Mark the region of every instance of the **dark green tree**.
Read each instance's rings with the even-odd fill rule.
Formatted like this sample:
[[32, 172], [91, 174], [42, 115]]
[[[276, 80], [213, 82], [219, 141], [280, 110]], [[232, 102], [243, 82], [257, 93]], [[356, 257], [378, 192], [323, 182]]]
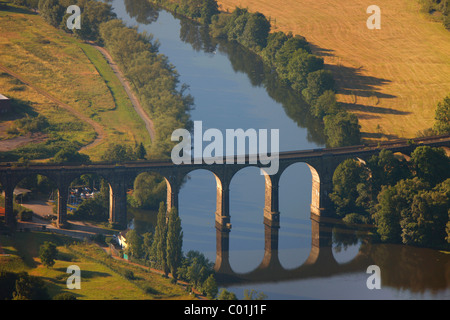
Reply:
[[333, 192], [329, 195], [335, 206], [337, 215], [343, 217], [347, 214], [363, 211], [357, 205], [357, 200], [359, 196], [358, 185], [366, 182], [368, 178], [368, 174], [367, 170], [363, 164], [353, 159], [347, 159], [337, 167], [333, 175]]
[[206, 24], [210, 24], [213, 16], [219, 13], [218, 5], [216, 0], [203, 0], [203, 3], [201, 9], [201, 19], [202, 17], [204, 23]]
[[435, 113], [435, 119], [436, 121], [434, 125], [434, 130], [439, 134], [446, 134], [450, 133], [450, 95], [446, 97], [445, 97], [443, 101], [438, 103], [437, 106]]
[[182, 230], [181, 221], [176, 208], [172, 208], [168, 214], [167, 231], [167, 246], [166, 244], [167, 251], [166, 255], [167, 259], [167, 265], [174, 279], [178, 279], [178, 268], [180, 267], [182, 260], [182, 252], [183, 234]]
[[55, 155], [53, 162], [58, 163], [89, 163], [90, 159], [88, 155], [82, 154], [77, 151], [76, 148], [72, 147], [68, 147], [60, 150]]
[[309, 73], [307, 77], [307, 86], [302, 92], [305, 101], [311, 105], [313, 105], [320, 96], [327, 90], [334, 90], [334, 79], [332, 73], [328, 70], [321, 69], [313, 72]]
[[167, 263], [167, 225], [166, 220], [167, 210], [164, 202], [161, 202], [157, 217], [157, 224], [155, 230], [154, 238], [152, 246], [153, 246], [153, 252], [155, 252], [157, 263], [166, 276], [168, 275], [169, 269]]
[[126, 253], [136, 258], [141, 258], [143, 255], [143, 240], [136, 230], [132, 229], [133, 230], [129, 230], [126, 234], [127, 244]]
[[402, 228], [400, 224], [401, 218], [407, 214], [404, 212], [410, 210], [412, 201], [419, 192], [429, 189], [429, 184], [425, 182], [417, 177], [412, 179], [400, 180], [395, 186], [383, 186], [381, 191], [378, 196], [378, 202], [374, 209], [373, 217], [379, 236], [383, 242], [401, 243]]
[[61, 6], [58, 0], [39, 0], [38, 7], [39, 12], [42, 17], [50, 24], [55, 27], [59, 26], [65, 13], [65, 7]]
[[418, 146], [411, 155], [411, 161], [413, 169], [418, 177], [423, 179], [428, 182], [433, 186], [441, 182], [450, 177], [450, 159], [445, 153], [444, 149], [440, 148], [435, 148], [428, 146]]
[[367, 166], [371, 173], [371, 185], [374, 198], [376, 198], [376, 196], [381, 190], [381, 186], [386, 185], [391, 186], [396, 184], [400, 180], [409, 178], [410, 172], [406, 161], [402, 161], [398, 159], [394, 156], [393, 152], [389, 150], [383, 149], [378, 154], [371, 157], [367, 162]]
[[203, 289], [209, 299], [213, 299], [216, 298], [218, 291], [218, 286], [214, 277], [213, 274], [210, 274], [203, 284]]
[[147, 154], [146, 150], [142, 142], [136, 147], [135, 151], [136, 159], [141, 160], [145, 159]]
[[49, 298], [48, 292], [42, 279], [32, 276], [31, 276], [25, 272], [18, 273], [18, 278], [15, 283], [15, 289], [13, 293], [13, 300], [48, 300]]
[[244, 46], [258, 50], [258, 51], [264, 48], [267, 44], [267, 40], [271, 27], [270, 23], [262, 13], [256, 12], [257, 13], [250, 14], [246, 22], [244, 30], [240, 41]]
[[113, 143], [108, 146], [108, 148], [101, 157], [101, 159], [105, 161], [116, 162], [122, 162], [136, 160], [135, 154], [130, 146], [128, 145], [121, 144], [117, 143]]
[[229, 291], [224, 288], [222, 288], [217, 298], [219, 300], [238, 300], [237, 297], [234, 293]]
[[360, 144], [361, 138], [360, 127], [357, 116], [351, 113], [344, 112], [340, 112], [334, 115], [329, 115], [325, 116], [324, 121], [324, 128], [325, 134], [327, 138], [327, 145], [330, 147], [338, 147], [356, 145]]
[[55, 244], [51, 242], [45, 241], [43, 245], [40, 246], [39, 252], [39, 256], [41, 260], [42, 264], [48, 268], [53, 266], [55, 264], [55, 260], [57, 257], [58, 252]]
[[434, 189], [420, 192], [413, 197], [410, 208], [401, 212], [401, 218], [400, 223], [402, 230], [401, 236], [403, 244], [414, 245], [424, 247], [441, 248], [445, 249], [446, 237], [447, 236], [446, 227], [449, 217], [448, 215], [450, 206], [450, 179], [447, 180], [435, 187]]
[[330, 90], [326, 90], [315, 100], [313, 102], [310, 109], [313, 116], [322, 120], [325, 116], [330, 115], [337, 114], [340, 110], [339, 104], [336, 100], [336, 96], [334, 91]]

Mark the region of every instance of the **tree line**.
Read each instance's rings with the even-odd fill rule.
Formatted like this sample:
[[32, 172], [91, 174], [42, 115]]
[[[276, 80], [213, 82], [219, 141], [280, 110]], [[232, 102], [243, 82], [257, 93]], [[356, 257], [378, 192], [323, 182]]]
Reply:
[[450, 30], [450, 1], [448, 0], [421, 0], [422, 10], [421, 8], [422, 11], [434, 16], [437, 20], [441, 21], [444, 26], [447, 30]]
[[218, 288], [214, 276], [213, 264], [201, 253], [197, 251], [189, 251], [185, 256], [182, 250], [183, 238], [183, 234], [180, 217], [176, 208], [172, 208], [168, 213], [165, 203], [161, 201], [157, 217], [157, 222], [153, 232], [147, 232], [141, 235], [135, 229], [129, 230], [126, 234], [127, 245], [124, 252], [136, 260], [157, 269], [162, 271], [166, 278], [170, 273], [175, 283], [178, 280], [187, 281], [195, 289], [200, 291], [210, 298], [215, 298], [218, 293]]
[[[173, 0], [151, 0], [151, 2], [162, 6], [173, 12], [206, 24], [209, 28], [210, 35], [214, 38], [237, 42], [245, 48], [259, 55], [273, 70], [277, 75], [280, 82], [284, 85], [291, 88], [303, 97], [310, 106], [310, 112], [314, 117], [323, 121], [325, 134], [327, 138], [327, 146], [332, 147], [354, 145], [359, 144], [361, 140], [360, 126], [356, 115], [348, 112], [336, 101], [335, 92], [335, 85], [332, 73], [324, 68], [323, 58], [315, 56], [311, 51], [309, 44], [304, 37], [290, 33], [278, 32], [271, 33], [271, 21], [261, 13], [257, 12], [251, 13], [247, 9], [236, 7], [233, 12], [219, 12], [216, 0], [193, 0], [189, 1]], [[207, 3], [213, 10], [208, 11], [208, 18], [192, 13], [198, 11], [198, 7]]]
[[434, 148], [427, 146], [418, 146], [412, 153], [409, 161], [398, 157], [388, 150], [381, 150], [379, 154], [373, 156], [365, 163], [352, 159], [346, 160], [337, 167], [333, 176], [333, 191], [330, 195], [338, 217], [349, 223], [355, 223], [374, 224], [377, 236], [381, 242], [400, 243], [424, 247], [446, 249], [450, 248], [450, 159], [442, 148]]

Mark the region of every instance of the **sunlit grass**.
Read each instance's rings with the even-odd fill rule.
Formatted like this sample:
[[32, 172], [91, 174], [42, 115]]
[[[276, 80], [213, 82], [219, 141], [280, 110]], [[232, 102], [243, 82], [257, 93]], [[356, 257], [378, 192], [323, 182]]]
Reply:
[[[84, 151], [94, 160], [98, 160], [110, 143], [119, 142], [134, 146], [142, 141], [148, 148], [151, 142], [144, 123], [134, 110], [120, 82], [100, 52], [88, 44], [63, 31], [50, 26], [38, 15], [15, 11], [0, 11], [0, 64], [19, 74], [38, 87], [97, 122], [104, 128], [106, 135], [104, 141], [96, 147]], [[0, 85], [3, 94], [30, 104], [33, 110], [46, 116], [50, 122], [62, 125], [55, 137], [85, 145], [95, 140], [95, 130], [86, 123], [76, 126], [77, 130], [67, 129], [67, 124], [81, 121], [64, 109], [56, 107], [54, 102], [44, 97], [28, 86], [10, 83], [8, 77], [0, 77]]]
[[[71, 291], [79, 300], [109, 300], [170, 299], [192, 299], [181, 286], [172, 284], [169, 279], [163, 278], [160, 274], [148, 271], [146, 268], [132, 265], [112, 258], [97, 245], [73, 240], [65, 236], [43, 232], [24, 232], [15, 234], [11, 237], [0, 236], [0, 243], [6, 255], [0, 257], [0, 271], [20, 272], [25, 271], [44, 280], [50, 296], [52, 297], [58, 293]], [[39, 257], [39, 248], [46, 241], [57, 243], [58, 256], [53, 267], [48, 268], [41, 264]], [[81, 289], [68, 290], [66, 282], [68, 277], [67, 268], [72, 265], [77, 265], [81, 271]], [[123, 275], [126, 269], [133, 273], [134, 279], [128, 279]]]

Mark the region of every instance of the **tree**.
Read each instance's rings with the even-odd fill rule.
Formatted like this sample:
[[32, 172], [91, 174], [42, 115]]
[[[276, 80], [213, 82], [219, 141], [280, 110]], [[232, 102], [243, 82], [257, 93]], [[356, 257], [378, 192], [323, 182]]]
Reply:
[[252, 290], [245, 289], [244, 292], [244, 300], [263, 300], [267, 298], [267, 295], [263, 292], [259, 292], [259, 294], [256, 290], [252, 289]]
[[336, 96], [334, 91], [330, 90], [326, 90], [315, 100], [312, 101], [311, 108], [311, 112], [314, 117], [321, 119], [328, 115], [338, 114], [339, 110], [339, 105], [336, 100]]
[[286, 79], [292, 88], [296, 91], [300, 93], [306, 88], [307, 84], [307, 78], [309, 74], [315, 71], [322, 69], [324, 62], [323, 58], [313, 55], [309, 53], [303, 49], [299, 49], [294, 52], [288, 61], [286, 67], [278, 69], [282, 76], [282, 78]]
[[440, 148], [435, 148], [428, 146], [418, 146], [411, 155], [411, 161], [413, 165], [413, 169], [418, 177], [423, 179], [429, 182], [433, 186], [441, 182], [450, 177], [450, 159], [445, 153], [444, 149]]
[[334, 79], [332, 73], [328, 70], [321, 69], [313, 72], [309, 73], [307, 77], [307, 86], [302, 92], [303, 96], [308, 104], [313, 105], [316, 101], [325, 91], [334, 89]]
[[217, 298], [219, 300], [238, 300], [236, 295], [232, 292], [229, 291], [224, 288], [220, 291], [220, 292]]
[[135, 160], [135, 155], [133, 151], [129, 145], [120, 144], [116, 143], [112, 143], [114, 144], [109, 144], [107, 151], [101, 156], [101, 159], [105, 161], [118, 162], [122, 162]]
[[186, 255], [186, 256], [183, 260], [182, 265], [179, 270], [180, 277], [185, 280], [190, 282], [193, 286], [199, 288], [213, 272], [213, 265], [200, 251], [190, 250]]
[[245, 27], [243, 31], [242, 37], [240, 42], [245, 46], [249, 48], [253, 48], [259, 50], [263, 49], [267, 44], [267, 38], [269, 34], [271, 26], [270, 23], [262, 13], [256, 12], [257, 13], [250, 14], [246, 22]]
[[41, 16], [50, 24], [55, 27], [59, 26], [63, 16], [64, 16], [65, 8], [60, 5], [58, 0], [39, 0], [38, 7]]
[[386, 185], [390, 186], [395, 185], [399, 180], [409, 178], [410, 172], [408, 167], [405, 161], [401, 161], [395, 157], [392, 151], [383, 149], [378, 154], [373, 156], [367, 161], [367, 165], [371, 173], [371, 181], [372, 191], [375, 198], [377, 194], [381, 191], [382, 185]]
[[166, 244], [167, 251], [166, 255], [167, 259], [167, 265], [174, 279], [178, 279], [178, 269], [181, 263], [182, 259], [182, 250], [183, 234], [181, 224], [181, 220], [179, 216], [176, 208], [172, 208], [168, 214], [167, 231], [167, 246]]
[[145, 159], [147, 154], [147, 153], [144, 146], [142, 142], [136, 147], [135, 151], [136, 159], [141, 160]]
[[410, 208], [401, 212], [401, 219], [400, 224], [402, 228], [402, 241], [404, 244], [413, 245], [424, 247], [440, 247], [444, 248], [446, 235], [446, 224], [448, 221], [448, 215], [450, 204], [450, 178], [445, 181], [432, 190], [427, 190], [420, 192], [413, 197]]
[[203, 2], [201, 10], [201, 16], [205, 24], [210, 24], [211, 22], [211, 18], [215, 15], [219, 13], [218, 5], [216, 0], [203, 0]]
[[72, 147], [67, 147], [69, 148], [64, 148], [58, 151], [55, 155], [53, 162], [58, 163], [89, 163], [90, 159], [88, 155], [82, 154], [77, 151], [76, 148]]
[[142, 247], [143, 255], [144, 259], [149, 260], [155, 259], [154, 258], [155, 254], [154, 253], [152, 250], [153, 240], [153, 233], [149, 232], [147, 232], [142, 235], [143, 239], [142, 240]]
[[153, 243], [153, 250], [155, 253], [157, 262], [163, 272], [167, 276], [169, 271], [167, 263], [167, 235], [166, 212], [166, 207], [163, 201], [162, 203], [161, 201], [157, 217], [157, 224], [155, 229], [155, 233]]
[[357, 116], [351, 113], [344, 112], [340, 112], [334, 115], [329, 115], [325, 116], [324, 121], [324, 130], [327, 137], [327, 145], [330, 147], [336, 147], [356, 145], [360, 143], [361, 138], [360, 127]]
[[127, 253], [136, 258], [138, 258], [142, 257], [143, 253], [143, 242], [142, 237], [138, 234], [136, 230], [132, 229], [134, 230], [129, 230], [126, 235], [127, 243], [127, 250], [126, 248]]
[[13, 300], [48, 300], [49, 298], [48, 292], [42, 279], [29, 275], [25, 272], [18, 273], [18, 277], [15, 283], [15, 290], [13, 293]]
[[436, 121], [434, 125], [434, 130], [439, 134], [445, 134], [450, 133], [450, 95], [447, 95], [442, 102], [438, 102], [437, 107], [435, 113], [435, 119]]
[[101, 40], [99, 32], [99, 26], [104, 22], [110, 21], [116, 17], [116, 14], [112, 12], [112, 8], [111, 4], [106, 3], [97, 1], [88, 0], [80, 3], [82, 11], [81, 18], [81, 29], [74, 29], [74, 33], [83, 39], [98, 41]]
[[55, 244], [51, 242], [45, 241], [43, 245], [40, 246], [39, 254], [42, 264], [48, 268], [53, 266], [55, 264], [55, 260], [57, 257], [58, 252]]
[[203, 286], [204, 291], [209, 299], [214, 299], [217, 295], [218, 291], [218, 287], [215, 279], [213, 275], [211, 274], [210, 274], [204, 283]]
[[136, 206], [140, 208], [144, 208], [148, 209], [152, 208], [156, 209], [166, 195], [166, 183], [163, 177], [160, 176], [153, 173], [146, 172], [138, 175], [134, 182], [134, 190], [132, 196], [136, 202]]
[[357, 207], [357, 201], [359, 194], [358, 189], [358, 185], [368, 180], [368, 174], [366, 169], [359, 161], [352, 159], [348, 159], [338, 165], [332, 177], [333, 185], [333, 192], [329, 195], [335, 206], [337, 215], [343, 218], [346, 214], [361, 211], [361, 209]]
[[405, 211], [410, 210], [414, 196], [429, 188], [429, 184], [425, 182], [417, 177], [410, 179], [401, 180], [393, 186], [383, 186], [381, 191], [378, 195], [378, 202], [374, 209], [373, 218], [379, 235], [382, 241], [387, 242], [400, 243], [401, 241], [402, 228], [400, 224], [401, 217], [406, 215]]

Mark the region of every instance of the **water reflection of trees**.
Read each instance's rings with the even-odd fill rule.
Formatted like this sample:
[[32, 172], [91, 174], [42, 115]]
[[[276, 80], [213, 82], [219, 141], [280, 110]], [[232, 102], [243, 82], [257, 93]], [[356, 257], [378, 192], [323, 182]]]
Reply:
[[160, 9], [145, 0], [124, 0], [125, 7], [126, 11], [130, 17], [135, 18], [137, 22], [143, 24], [147, 25], [158, 20], [159, 14]]
[[278, 79], [276, 73], [264, 63], [260, 57], [237, 43], [211, 38], [209, 34], [209, 30], [208, 26], [198, 24], [181, 17], [177, 17], [181, 22], [180, 37], [181, 41], [191, 44], [194, 50], [209, 53], [219, 52], [227, 55], [231, 63], [234, 72], [240, 72], [246, 74], [252, 86], [257, 87], [264, 87], [271, 98], [282, 105], [287, 115], [299, 126], [308, 129], [308, 133], [307, 137], [308, 141], [324, 145], [326, 140], [323, 130], [323, 122], [310, 114], [309, 107], [300, 96], [287, 87], [282, 85]]
[[[257, 87], [264, 87], [271, 98], [282, 105], [287, 116], [293, 120], [298, 126], [308, 129], [307, 140], [320, 145], [324, 145], [326, 140], [323, 130], [323, 124], [321, 120], [313, 117], [310, 113], [309, 108], [300, 95], [297, 94], [290, 89], [282, 85], [273, 71], [265, 65], [260, 57], [246, 49], [237, 43], [214, 39], [210, 37], [208, 26], [197, 23], [177, 15], [174, 16], [180, 21], [180, 40], [191, 45], [193, 50], [213, 54], [219, 52], [227, 55], [235, 72], [241, 72], [247, 75], [252, 86]], [[160, 9], [144, 0], [124, 0], [127, 13], [139, 23], [148, 24], [157, 20]]]
[[449, 255], [437, 250], [409, 246], [398, 244], [377, 243], [372, 237], [368, 236], [367, 229], [355, 228], [350, 228], [339, 226], [339, 231], [335, 226], [333, 234], [333, 245], [338, 248], [345, 248], [361, 242], [361, 244], [358, 255], [363, 255], [367, 257], [376, 265], [380, 267], [382, 287], [390, 287], [399, 290], [408, 290], [414, 293], [429, 293], [433, 294], [447, 289], [450, 283], [450, 259]]

